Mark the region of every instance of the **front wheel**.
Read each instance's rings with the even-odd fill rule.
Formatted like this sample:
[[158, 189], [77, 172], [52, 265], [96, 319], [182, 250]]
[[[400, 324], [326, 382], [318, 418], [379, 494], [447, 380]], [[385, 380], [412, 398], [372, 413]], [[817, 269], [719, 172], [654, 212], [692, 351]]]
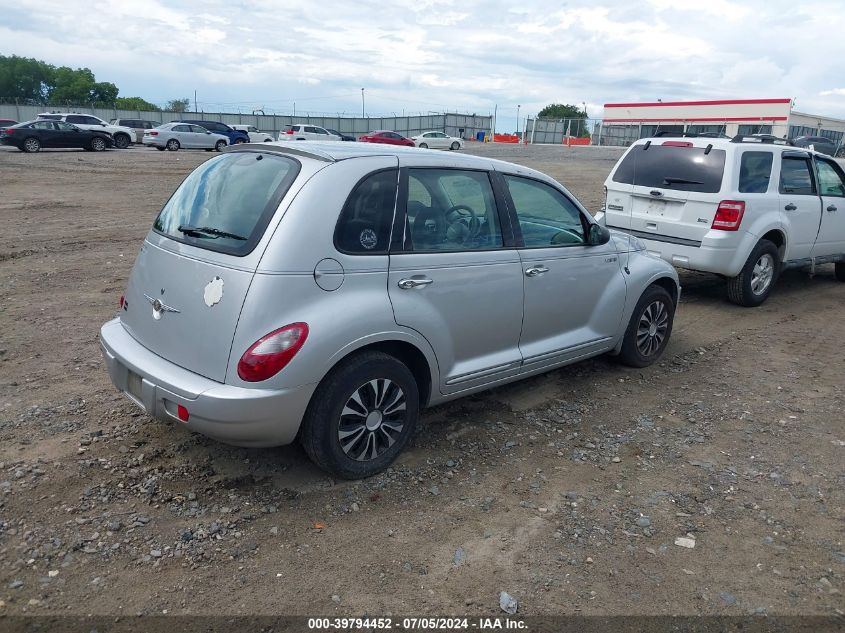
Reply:
[[106, 148], [106, 143], [104, 139], [99, 137], [94, 137], [90, 143], [90, 147], [91, 151], [98, 152], [104, 151]]
[[239, 139], [241, 138], [234, 140], [234, 144], [242, 144], [248, 142], [243, 139]]
[[665, 349], [672, 331], [675, 308], [674, 301], [665, 288], [653, 284], [647, 288], [640, 298], [628, 324], [619, 357], [624, 364], [635, 367], [646, 367], [657, 361]]
[[25, 139], [22, 145], [22, 150], [27, 153], [35, 153], [41, 150], [41, 144], [38, 138], [30, 137]]
[[429, 146], [425, 143], [420, 143], [419, 146], [419, 148], [427, 149], [428, 147]]
[[335, 476], [346, 479], [358, 479], [371, 476], [387, 468], [412, 438], [419, 415], [419, 392], [413, 373], [395, 357], [379, 352], [365, 352], [347, 359], [326, 376], [316, 390], [304, 418], [299, 440], [305, 451], [314, 463]]
[[451, 150], [456, 150], [460, 149], [460, 144], [456, 141], [452, 143], [450, 147]]
[[216, 142], [215, 147], [214, 149], [218, 152], [224, 151], [222, 150], [225, 149], [227, 145], [226, 141], [222, 140], [220, 140]]
[[169, 151], [178, 151], [180, 148], [180, 144], [178, 140], [174, 139], [171, 139], [167, 141], [166, 145], [166, 149]]
[[746, 307], [756, 307], [763, 303], [768, 297], [780, 271], [780, 262], [778, 250], [775, 244], [768, 240], [761, 240], [752, 251], [739, 275], [728, 280], [728, 297], [731, 302]]
[[115, 148], [120, 149], [124, 149], [128, 148], [131, 143], [131, 138], [125, 134], [119, 133], [114, 136], [114, 144]]

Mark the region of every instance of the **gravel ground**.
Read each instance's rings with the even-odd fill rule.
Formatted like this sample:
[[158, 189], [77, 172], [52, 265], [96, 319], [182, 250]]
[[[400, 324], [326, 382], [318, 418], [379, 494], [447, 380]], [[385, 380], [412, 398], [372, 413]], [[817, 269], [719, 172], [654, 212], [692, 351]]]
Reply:
[[[0, 149], [0, 544], [0, 614], [440, 614], [501, 615], [500, 591], [518, 601], [518, 614], [842, 614], [845, 583], [843, 488], [845, 477], [843, 306], [845, 288], [825, 265], [811, 278], [800, 272], [785, 273], [770, 300], [757, 310], [727, 304], [722, 281], [709, 276], [683, 273], [684, 295], [664, 362], [640, 371], [603, 357], [424, 412], [417, 441], [387, 473], [362, 482], [336, 482], [311, 466], [297, 446], [259, 451], [227, 447], [149, 418], [111, 388], [98, 350], [98, 327], [112, 316], [143, 237], [164, 200], [192, 168], [212, 155], [204, 152], [133, 150], [104, 152], [48, 151], [32, 156]], [[602, 199], [602, 183], [619, 153], [614, 149], [472, 145], [467, 150], [539, 168], [557, 177], [595, 211]]]

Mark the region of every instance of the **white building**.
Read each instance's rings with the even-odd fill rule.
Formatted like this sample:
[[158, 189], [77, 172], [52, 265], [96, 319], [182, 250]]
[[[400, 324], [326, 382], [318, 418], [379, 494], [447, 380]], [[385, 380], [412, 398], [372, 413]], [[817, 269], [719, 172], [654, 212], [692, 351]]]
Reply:
[[626, 103], [609, 103], [604, 105], [600, 144], [605, 145], [627, 145], [637, 139], [652, 136], [658, 132], [673, 133], [720, 133], [728, 135], [764, 133], [786, 138], [810, 135], [827, 137], [842, 145], [845, 134], [845, 120], [806, 114], [792, 110], [792, 100], [788, 98], [773, 99], [740, 99], [676, 102]]

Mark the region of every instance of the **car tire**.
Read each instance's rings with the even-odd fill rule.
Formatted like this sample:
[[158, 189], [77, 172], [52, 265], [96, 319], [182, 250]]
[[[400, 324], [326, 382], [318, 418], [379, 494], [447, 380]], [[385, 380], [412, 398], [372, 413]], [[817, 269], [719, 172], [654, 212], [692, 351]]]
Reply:
[[157, 147], [155, 149], [159, 151], [165, 151], [166, 148], [162, 147], [155, 146]]
[[169, 151], [178, 151], [180, 148], [180, 144], [178, 140], [174, 139], [171, 139], [167, 141], [166, 145], [166, 149]]
[[234, 144], [243, 144], [247, 142], [243, 139], [236, 139], [234, 142]]
[[218, 152], [220, 152], [227, 147], [227, 143], [223, 140], [220, 140], [216, 142], [214, 149]]
[[456, 141], [451, 144], [450, 149], [454, 151], [460, 149], [460, 144]]
[[780, 260], [777, 246], [769, 240], [760, 240], [752, 251], [739, 275], [728, 279], [728, 297], [731, 302], [744, 307], [756, 307], [763, 303], [768, 297], [780, 273]]
[[425, 143], [420, 143], [418, 147], [420, 148], [427, 149], [428, 147], [429, 146]]
[[115, 148], [120, 149], [124, 149], [128, 148], [131, 144], [131, 138], [127, 134], [119, 133], [113, 136]]
[[40, 151], [41, 145], [40, 140], [34, 137], [27, 137], [23, 142], [21, 146], [21, 150], [26, 153], [35, 153]]
[[89, 146], [92, 152], [100, 152], [106, 150], [106, 144], [105, 140], [99, 137], [95, 137], [91, 139]]
[[834, 272], [835, 272], [835, 276], [838, 281], [845, 282], [845, 262], [836, 262]]
[[299, 439], [306, 453], [316, 465], [335, 476], [344, 479], [359, 479], [371, 476], [387, 468], [413, 437], [419, 415], [419, 391], [415, 378], [407, 366], [394, 357], [380, 352], [363, 352], [344, 360], [323, 379], [312, 397], [300, 430]]
[[657, 285], [651, 285], [642, 294], [633, 312], [625, 333], [618, 360], [627, 365], [640, 368], [651, 365], [659, 359], [668, 343], [672, 331], [675, 309], [674, 300], [666, 289]]

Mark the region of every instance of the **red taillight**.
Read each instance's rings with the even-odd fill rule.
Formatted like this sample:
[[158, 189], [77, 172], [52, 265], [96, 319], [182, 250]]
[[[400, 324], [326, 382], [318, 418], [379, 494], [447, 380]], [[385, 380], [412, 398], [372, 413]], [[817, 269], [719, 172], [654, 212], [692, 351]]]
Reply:
[[0, 130], [0, 132], [2, 132], [6, 134], [7, 135], [12, 135], [14, 131], [14, 129], [12, 128], [5, 128], [7, 129]]
[[186, 407], [182, 405], [177, 405], [177, 415], [179, 419], [183, 422], [187, 422], [189, 419], [189, 413]]
[[286, 130], [286, 134], [291, 135], [295, 134], [294, 133], [293, 128]]
[[238, 374], [241, 379], [248, 382], [256, 382], [266, 380], [280, 371], [290, 362], [306, 341], [309, 331], [307, 323], [294, 323], [269, 333], [261, 338], [248, 348], [241, 358], [238, 364]]
[[150, 131], [146, 133], [151, 136], [158, 136], [159, 132], [155, 131]]
[[125, 297], [123, 294], [120, 296], [119, 303], [119, 307], [122, 308], [124, 307], [125, 303]]
[[734, 231], [738, 230], [744, 214], [745, 208], [745, 201], [737, 201], [727, 200], [719, 203], [711, 228], [714, 229], [728, 231]]
[[693, 143], [689, 142], [681, 141], [666, 141], [662, 143], [663, 146], [680, 147], [693, 147]]

